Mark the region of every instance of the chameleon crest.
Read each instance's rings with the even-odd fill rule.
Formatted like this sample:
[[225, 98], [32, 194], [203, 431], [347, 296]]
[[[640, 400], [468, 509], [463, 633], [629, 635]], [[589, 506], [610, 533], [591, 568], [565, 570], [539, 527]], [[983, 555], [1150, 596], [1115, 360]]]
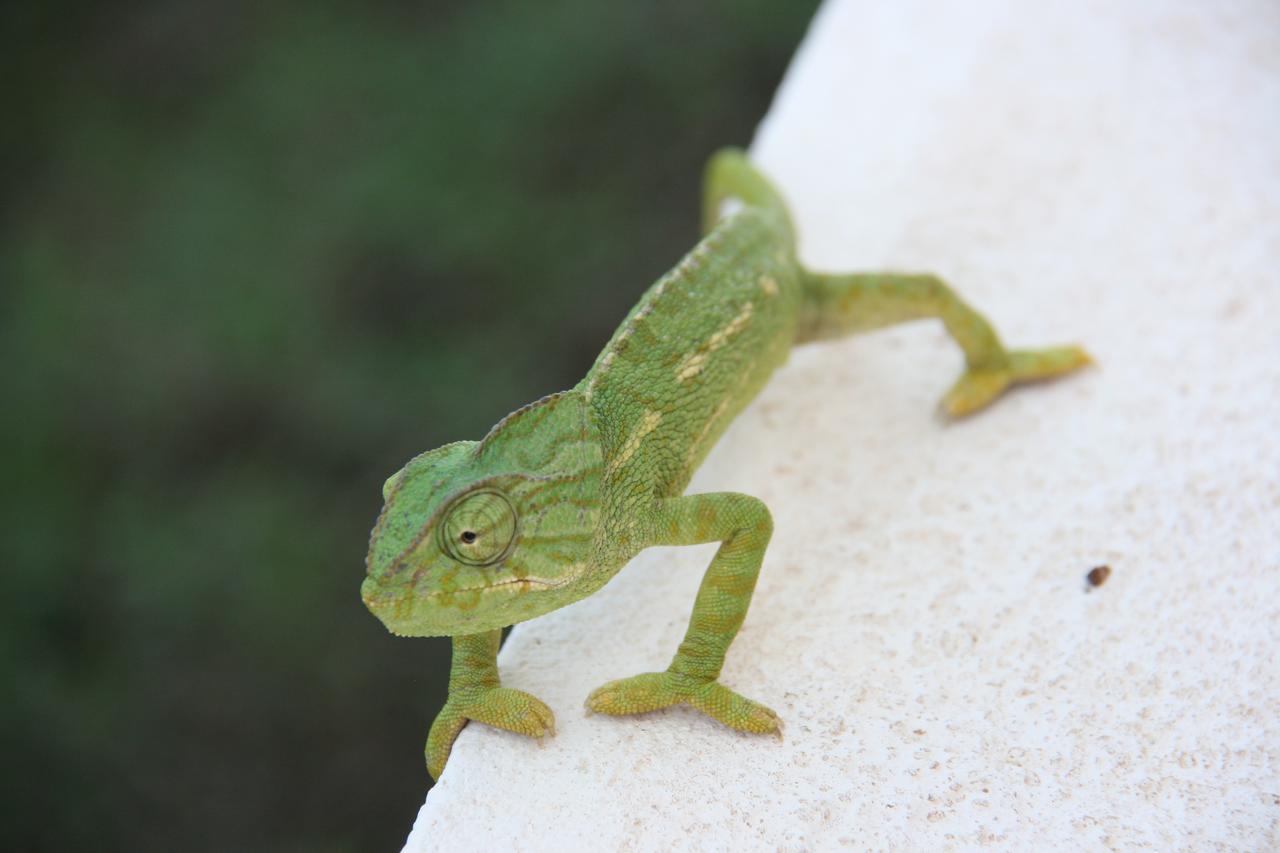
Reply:
[[481, 442], [459, 442], [419, 455], [384, 483], [384, 508], [372, 533], [362, 594], [367, 605], [393, 633], [410, 636], [436, 636], [487, 631], [540, 615], [580, 597], [569, 584], [587, 569], [598, 518], [601, 458], [597, 433], [580, 393], [570, 392], [551, 396], [507, 416]]

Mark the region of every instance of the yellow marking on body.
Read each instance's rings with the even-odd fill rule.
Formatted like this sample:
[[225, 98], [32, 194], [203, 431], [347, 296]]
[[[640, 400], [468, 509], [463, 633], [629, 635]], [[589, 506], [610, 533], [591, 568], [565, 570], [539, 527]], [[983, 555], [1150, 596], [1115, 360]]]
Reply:
[[626, 463], [639, 448], [643, 439], [657, 427], [662, 418], [662, 413], [651, 410], [646, 410], [640, 424], [615, 457], [607, 465], [607, 473], [611, 473]]
[[778, 286], [776, 281], [772, 276], [765, 275], [760, 278], [758, 283], [761, 289], [769, 296], [775, 296], [778, 292]]
[[729, 340], [747, 325], [754, 311], [754, 304], [748, 301], [738, 314], [727, 325], [710, 336], [705, 343], [694, 352], [684, 357], [677, 366], [676, 371], [677, 380], [682, 383], [698, 375], [704, 368], [709, 355], [729, 342]]
[[690, 446], [687, 458], [687, 463], [691, 463], [698, 454], [703, 441], [729, 406], [730, 400], [727, 396], [720, 403], [707, 420]]
[[704, 368], [707, 353], [700, 350], [684, 358], [678, 367], [677, 378], [679, 382], [684, 382], [698, 374]]

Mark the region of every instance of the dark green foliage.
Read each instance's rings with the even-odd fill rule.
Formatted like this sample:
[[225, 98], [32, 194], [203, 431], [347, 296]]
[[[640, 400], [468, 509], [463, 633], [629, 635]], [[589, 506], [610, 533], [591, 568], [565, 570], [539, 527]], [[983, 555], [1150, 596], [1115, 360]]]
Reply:
[[443, 701], [449, 644], [391, 637], [359, 601], [363, 554], [384, 479], [416, 452], [459, 438], [478, 438], [509, 409], [576, 382], [641, 291], [695, 241], [700, 167], [717, 146], [747, 143], [813, 10], [814, 2], [594, 3], [259, 3], [173, 2], [12, 4], [0, 13], [9, 107], [0, 131], [0, 440], [6, 450], [0, 546], [0, 680], [13, 694], [0, 703], [5, 837], [11, 850], [379, 850], [399, 845], [429, 782], [420, 752], [430, 720]]

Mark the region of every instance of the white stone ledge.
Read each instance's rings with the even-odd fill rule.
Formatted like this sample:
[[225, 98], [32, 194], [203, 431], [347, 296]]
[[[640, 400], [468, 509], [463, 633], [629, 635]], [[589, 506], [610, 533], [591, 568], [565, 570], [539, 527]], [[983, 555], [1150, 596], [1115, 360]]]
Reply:
[[[1280, 9], [1275, 2], [828, 2], [803, 45], [752, 150], [792, 199], [809, 264], [835, 270], [886, 266], [937, 270], [986, 313], [1012, 344], [1086, 343], [1102, 365], [1084, 376], [1012, 395], [976, 419], [947, 427], [931, 414], [961, 360], [934, 323], [800, 350], [725, 437], [694, 481], [693, 490], [743, 490], [765, 499], [777, 525], [750, 615], [728, 658], [723, 681], [779, 711], [788, 725], [784, 742], [738, 735], [685, 709], [628, 720], [585, 716], [583, 697], [602, 681], [664, 666], [680, 638], [711, 547], [647, 552], [595, 597], [515, 629], [501, 655], [504, 683], [540, 695], [558, 714], [558, 735], [543, 745], [475, 724], [458, 739], [448, 769], [420, 812], [406, 850], [971, 848], [994, 842], [1016, 849], [1123, 847], [1264, 849], [1280, 842], [1280, 284]], [[1084, 573], [1099, 562], [1114, 568], [1107, 585], [1086, 593]]]

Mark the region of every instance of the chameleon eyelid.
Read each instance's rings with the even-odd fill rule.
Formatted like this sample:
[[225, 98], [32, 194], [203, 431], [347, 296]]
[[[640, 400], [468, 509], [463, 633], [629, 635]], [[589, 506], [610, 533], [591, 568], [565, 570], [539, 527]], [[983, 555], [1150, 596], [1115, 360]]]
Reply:
[[[441, 522], [438, 528], [440, 543], [447, 555], [466, 565], [477, 567], [493, 566], [506, 559], [514, 548], [519, 528], [519, 516], [509, 498], [501, 492], [492, 488], [481, 488], [460, 496], [447, 507], [441, 517]], [[497, 513], [499, 521], [510, 521], [510, 537], [494, 555], [480, 559], [474, 554], [469, 554], [461, 545], [469, 546], [481, 541], [480, 535], [470, 527], [465, 528], [459, 533], [455, 533], [451, 523], [456, 512], [467, 504], [487, 496], [498, 499], [493, 506]], [[490, 532], [495, 532], [498, 528], [493, 527], [491, 518], [485, 518], [490, 524]]]

